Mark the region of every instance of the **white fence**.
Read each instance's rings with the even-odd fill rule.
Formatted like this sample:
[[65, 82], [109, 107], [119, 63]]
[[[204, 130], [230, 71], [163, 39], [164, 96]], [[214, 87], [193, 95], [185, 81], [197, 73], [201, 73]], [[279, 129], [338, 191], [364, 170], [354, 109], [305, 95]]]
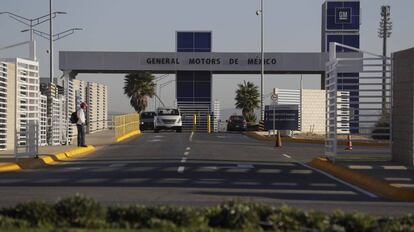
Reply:
[[[392, 61], [390, 58], [381, 56], [344, 45], [336, 43], [330, 43], [330, 59], [327, 65], [325, 84], [326, 90], [326, 134], [325, 155], [333, 159], [376, 159], [381, 158], [390, 159], [391, 124], [391, 120], [389, 112], [392, 106]], [[365, 143], [369, 143], [377, 146], [372, 146], [358, 147], [351, 150], [344, 145], [348, 138], [350, 132], [353, 140], [360, 140]], [[344, 54], [337, 54], [337, 48], [344, 48], [353, 52]], [[348, 92], [349, 96], [338, 94], [341, 92]]]

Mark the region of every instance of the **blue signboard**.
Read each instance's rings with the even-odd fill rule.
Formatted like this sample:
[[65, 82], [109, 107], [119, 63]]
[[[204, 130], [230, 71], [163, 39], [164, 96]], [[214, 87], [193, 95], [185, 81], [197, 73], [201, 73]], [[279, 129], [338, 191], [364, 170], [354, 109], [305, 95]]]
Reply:
[[265, 107], [265, 129], [268, 130], [273, 130], [273, 117], [275, 120], [275, 130], [299, 130], [299, 120], [298, 105], [268, 105], [266, 106]]
[[[329, 43], [331, 42], [335, 42], [339, 43], [356, 48], [359, 48], [360, 46], [360, 38], [359, 34], [341, 34], [333, 33], [331, 34], [326, 34], [326, 46], [328, 53], [329, 51]], [[346, 48], [341, 47], [337, 47], [337, 52], [354, 52], [356, 51], [352, 51]]]
[[332, 1], [327, 3], [326, 16], [326, 30], [360, 30], [360, 1], [346, 1], [342, 2], [340, 1]]
[[[212, 76], [211, 72], [205, 71], [180, 71], [176, 73], [176, 80], [177, 86], [176, 93], [178, 102], [211, 102], [211, 84]], [[177, 52], [211, 52], [211, 32], [177, 32]]]
[[211, 52], [211, 32], [177, 32], [177, 52]]

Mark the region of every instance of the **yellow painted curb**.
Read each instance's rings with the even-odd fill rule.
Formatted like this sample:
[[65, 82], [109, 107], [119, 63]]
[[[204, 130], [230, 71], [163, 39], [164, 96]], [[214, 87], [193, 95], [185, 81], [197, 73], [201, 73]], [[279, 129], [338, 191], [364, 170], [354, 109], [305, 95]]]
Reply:
[[[325, 144], [325, 140], [305, 139], [300, 139], [287, 137], [282, 137], [283, 142], [305, 143], [308, 144]], [[390, 146], [390, 144], [388, 143], [373, 143], [357, 141], [352, 141], [353, 145], [356, 146], [379, 146], [381, 147], [386, 146]], [[272, 137], [270, 137], [259, 135], [253, 132], [246, 132], [245, 134], [248, 136], [258, 140], [267, 141], [273, 141], [276, 140]], [[339, 146], [340, 145], [347, 145], [347, 141], [338, 141]]]
[[141, 131], [140, 130], [136, 130], [131, 132], [130, 132], [125, 135], [121, 136], [115, 139], [117, 140], [114, 141], [119, 142], [120, 142], [132, 137], [136, 135], [142, 134], [141, 133]]
[[95, 150], [95, 147], [90, 145], [86, 147], [80, 147], [64, 152], [67, 157], [73, 157], [87, 153]]
[[403, 201], [414, 201], [414, 191], [412, 190], [394, 187], [387, 182], [383, 180], [367, 175], [360, 173], [350, 169], [343, 166], [333, 164], [326, 159], [322, 158], [314, 158], [309, 164], [314, 167], [329, 173], [339, 178], [372, 192], [389, 199]]
[[0, 165], [0, 172], [4, 172], [17, 171], [24, 169], [32, 169], [44, 167], [49, 165], [53, 165], [59, 162], [69, 158], [74, 157], [85, 154], [91, 152], [95, 150], [95, 146], [90, 146], [86, 147], [81, 147], [77, 148], [64, 152], [59, 153], [54, 155], [49, 155], [41, 156], [37, 159], [35, 158], [27, 159], [23, 159], [16, 162], [4, 164]]
[[3, 172], [18, 171], [22, 169], [15, 163], [8, 163], [0, 165], [0, 172]]

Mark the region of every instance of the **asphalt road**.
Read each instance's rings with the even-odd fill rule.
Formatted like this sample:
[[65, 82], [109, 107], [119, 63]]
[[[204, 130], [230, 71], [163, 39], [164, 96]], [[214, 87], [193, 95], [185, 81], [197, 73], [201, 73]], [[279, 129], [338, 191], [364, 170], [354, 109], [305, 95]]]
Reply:
[[414, 203], [391, 202], [329, 176], [304, 164], [314, 157], [323, 153], [322, 145], [286, 144], [282, 149], [274, 148], [272, 143], [258, 141], [236, 133], [209, 134], [199, 133], [198, 134], [166, 132], [157, 134], [147, 133], [125, 142], [107, 146], [84, 158], [62, 162], [61, 164], [42, 169], [0, 174], [0, 206], [14, 205], [19, 202], [34, 200], [55, 201], [60, 198], [78, 193], [92, 197], [105, 204], [166, 204], [196, 206], [214, 205], [230, 199], [247, 199], [275, 205], [286, 204], [308, 210], [332, 211], [336, 209], [347, 211], [360, 211], [380, 215], [400, 215], [414, 211]]

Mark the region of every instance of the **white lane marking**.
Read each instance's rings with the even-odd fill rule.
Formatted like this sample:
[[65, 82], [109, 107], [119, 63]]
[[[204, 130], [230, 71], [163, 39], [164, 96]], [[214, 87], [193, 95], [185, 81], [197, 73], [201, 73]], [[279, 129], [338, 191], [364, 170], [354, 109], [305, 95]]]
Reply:
[[147, 141], [149, 142], [161, 142], [163, 140], [159, 139], [153, 139], [151, 140]]
[[64, 169], [69, 170], [80, 170], [84, 168], [80, 167], [67, 167]]
[[240, 168], [247, 169], [251, 169], [255, 167], [251, 164], [238, 164], [237, 167]]
[[177, 172], [179, 173], [183, 173], [185, 168], [184, 166], [179, 166]]
[[298, 183], [286, 182], [275, 182], [270, 185], [274, 186], [298, 186]]
[[410, 181], [413, 179], [409, 178], [398, 178], [389, 177], [385, 178], [385, 180], [390, 181]]
[[113, 164], [108, 166], [110, 167], [117, 168], [124, 167], [128, 164], [124, 164], [120, 163], [122, 164]]
[[284, 156], [290, 159], [291, 159], [291, 156], [290, 156], [286, 154], [281, 154]]
[[191, 132], [189, 139], [190, 142], [192, 142], [192, 137], [193, 139], [194, 132]]
[[408, 168], [404, 166], [381, 166], [386, 170], [407, 170]]
[[349, 165], [348, 167], [351, 169], [357, 169], [364, 170], [373, 169], [373, 167], [369, 165]]
[[294, 169], [296, 170], [292, 170], [288, 173], [295, 174], [310, 174], [314, 171], [310, 170], [305, 170], [307, 169], [303, 170], [298, 170]]
[[185, 152], [184, 155], [187, 156], [189, 155], [189, 152]]
[[333, 183], [311, 183], [310, 186], [317, 187], [336, 187], [337, 185]]
[[397, 183], [392, 183], [391, 185], [398, 188], [414, 188], [414, 184]]
[[186, 150], [187, 151], [191, 150], [191, 148], [189, 147], [187, 147]]
[[296, 162], [299, 164], [312, 170], [328, 177], [349, 187], [372, 198], [378, 198], [378, 196], [372, 193], [362, 189], [354, 185], [337, 178], [333, 176], [332, 175], [318, 169], [316, 169], [305, 164], [300, 162]]
[[183, 159], [182, 157], [181, 163], [185, 163], [187, 159], [185, 156]]
[[217, 138], [224, 139], [227, 137], [225, 136], [217, 136]]

